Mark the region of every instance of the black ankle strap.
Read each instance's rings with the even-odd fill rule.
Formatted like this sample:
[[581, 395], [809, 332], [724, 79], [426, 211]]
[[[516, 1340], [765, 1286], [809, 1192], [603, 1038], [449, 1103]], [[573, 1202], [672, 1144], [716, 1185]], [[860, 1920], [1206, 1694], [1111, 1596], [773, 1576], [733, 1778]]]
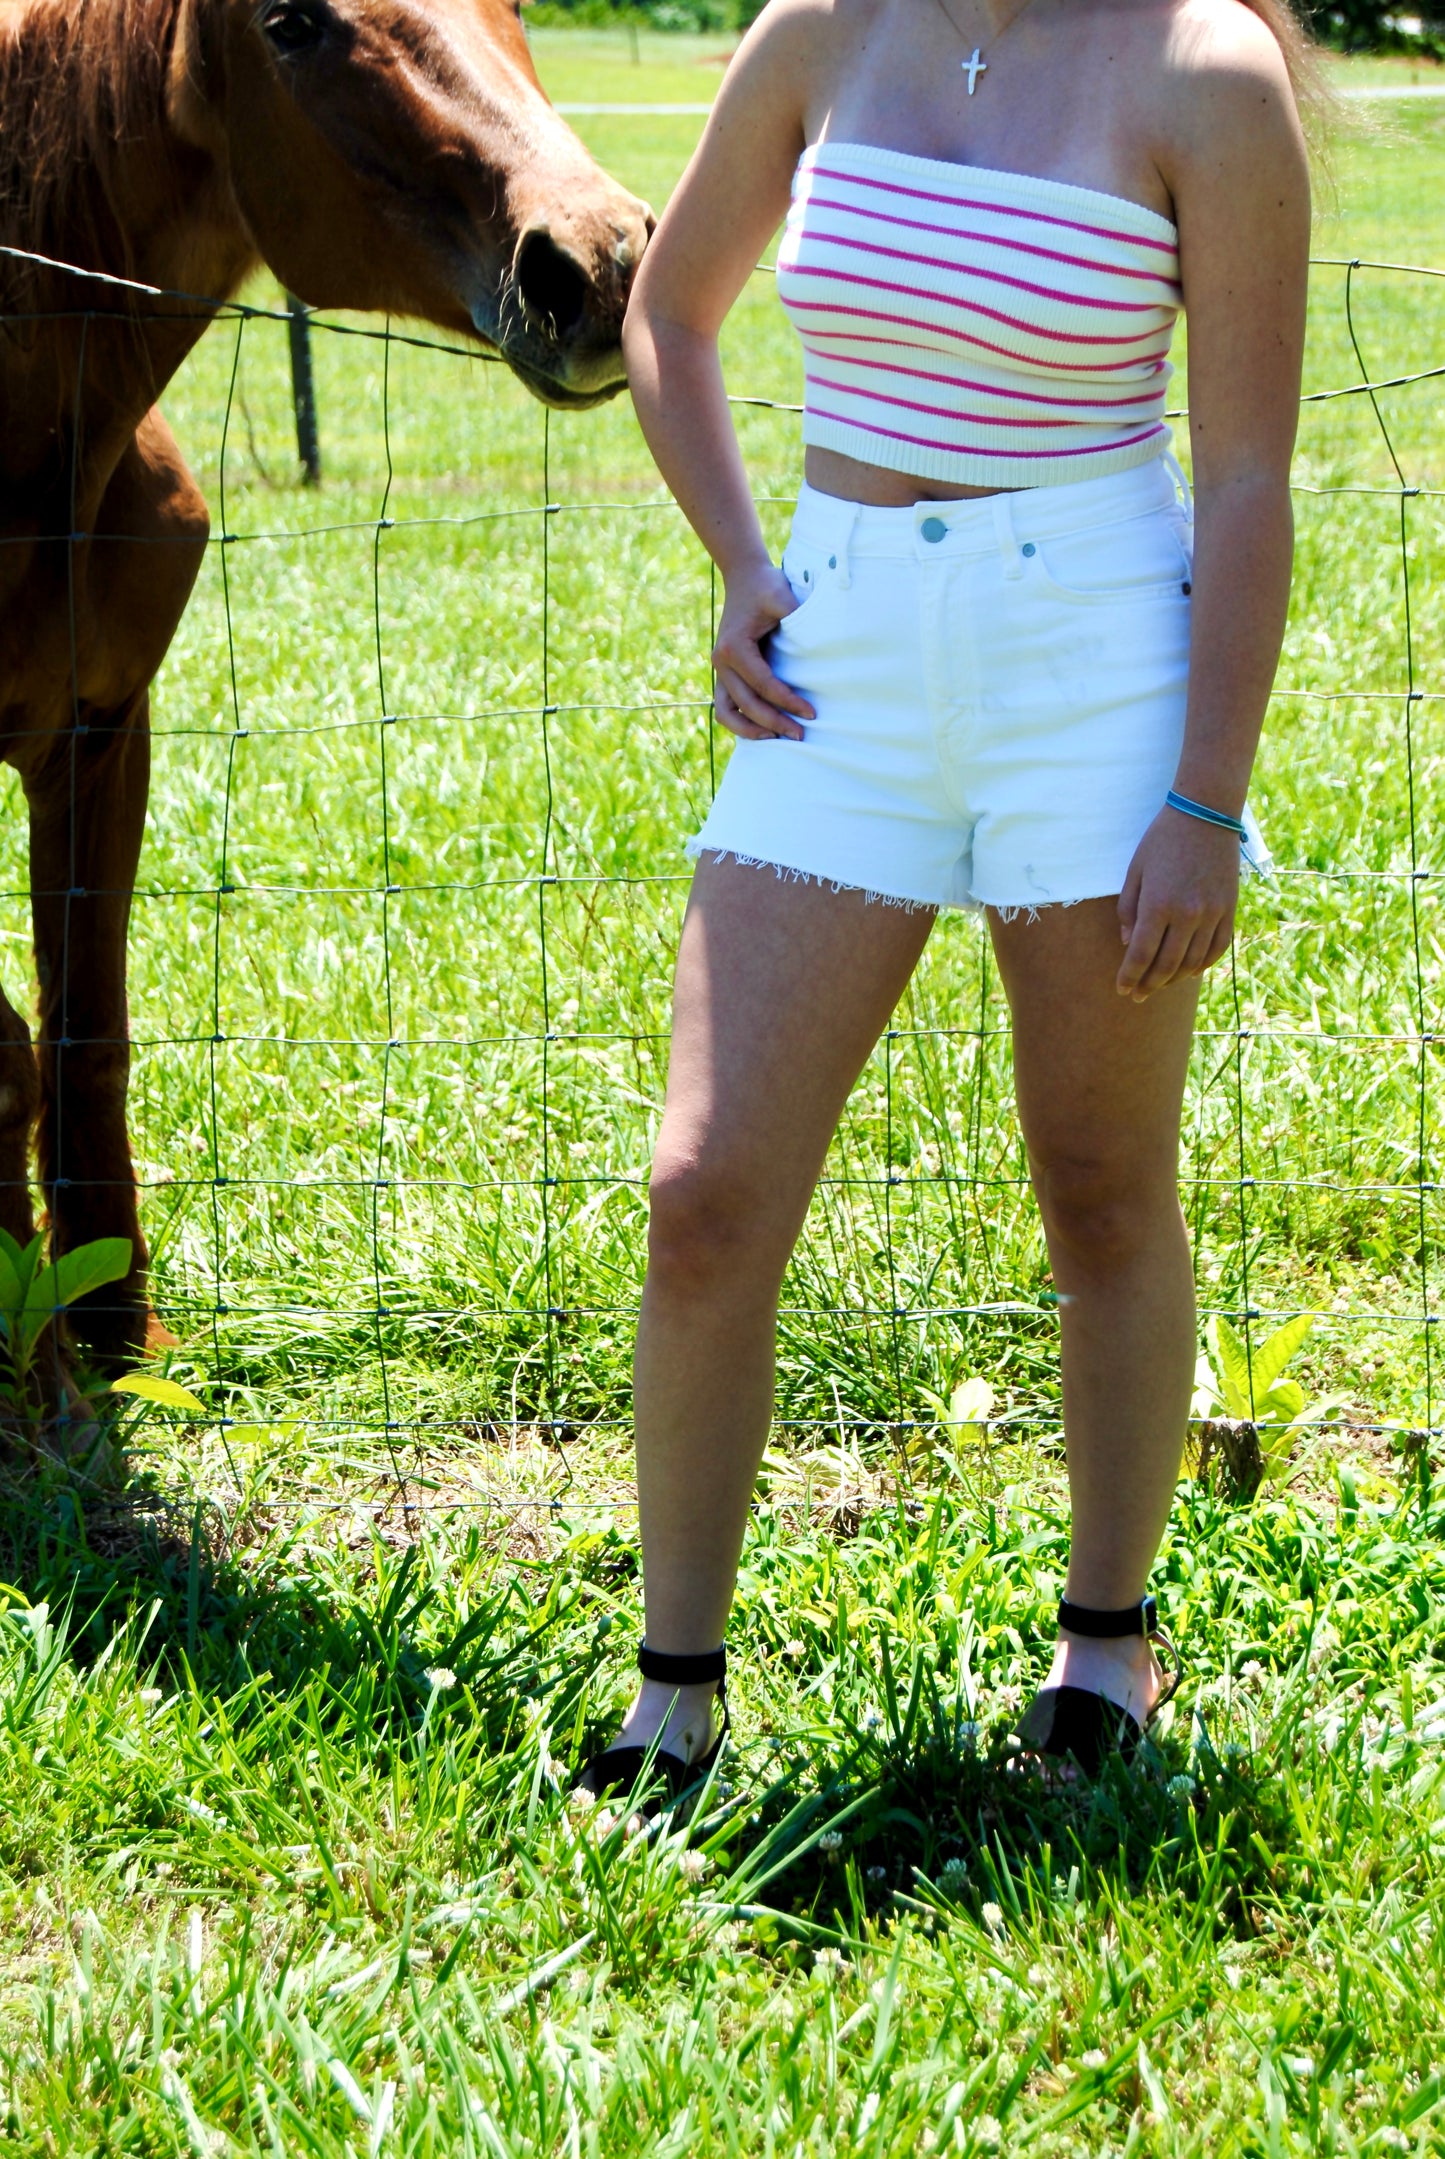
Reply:
[[1119, 1610], [1101, 1610], [1080, 1606], [1063, 1597], [1059, 1602], [1058, 1627], [1081, 1637], [1104, 1639], [1135, 1635], [1152, 1636], [1158, 1629], [1158, 1603], [1153, 1595], [1147, 1595], [1138, 1603]]
[[725, 1646], [711, 1652], [692, 1655], [674, 1655], [653, 1650], [644, 1642], [639, 1648], [637, 1660], [638, 1669], [644, 1678], [676, 1686], [683, 1686], [723, 1681], [726, 1671], [726, 1655]]

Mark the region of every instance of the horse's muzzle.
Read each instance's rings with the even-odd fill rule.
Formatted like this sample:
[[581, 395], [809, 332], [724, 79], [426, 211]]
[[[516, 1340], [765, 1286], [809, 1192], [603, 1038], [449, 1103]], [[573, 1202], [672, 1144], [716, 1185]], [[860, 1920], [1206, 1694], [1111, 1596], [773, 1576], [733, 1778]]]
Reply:
[[528, 360], [504, 347], [499, 347], [500, 356], [529, 391], [543, 403], [555, 409], [576, 411], [589, 409], [612, 399], [626, 387], [626, 377], [620, 362], [617, 378], [584, 390], [572, 388], [565, 382], [536, 367]]

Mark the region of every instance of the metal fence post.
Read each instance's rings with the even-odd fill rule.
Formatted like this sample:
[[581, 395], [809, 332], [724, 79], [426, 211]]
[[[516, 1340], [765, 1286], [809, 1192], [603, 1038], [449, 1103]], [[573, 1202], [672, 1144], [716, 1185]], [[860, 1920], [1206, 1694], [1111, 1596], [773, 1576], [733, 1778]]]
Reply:
[[321, 477], [321, 458], [308, 313], [304, 304], [293, 295], [287, 294], [288, 326], [298, 452], [306, 485], [317, 485]]

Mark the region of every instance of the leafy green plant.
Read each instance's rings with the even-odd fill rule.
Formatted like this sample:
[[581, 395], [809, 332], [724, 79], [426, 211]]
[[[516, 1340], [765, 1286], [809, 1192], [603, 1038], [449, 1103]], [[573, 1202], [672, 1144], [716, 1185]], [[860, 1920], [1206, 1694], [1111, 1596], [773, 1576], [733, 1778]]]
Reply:
[[44, 1236], [38, 1233], [25, 1247], [0, 1228], [0, 1402], [30, 1425], [46, 1415], [48, 1406], [36, 1364], [46, 1330], [79, 1299], [124, 1277], [130, 1270], [132, 1247], [128, 1238], [102, 1238], [75, 1248], [52, 1262], [44, 1263]]
[[[921, 1398], [937, 1418], [948, 1440], [955, 1446], [988, 1444], [990, 1424], [996, 1404], [995, 1390], [984, 1377], [973, 1375], [960, 1378], [952, 1388], [947, 1400], [926, 1386], [919, 1387]], [[933, 1436], [918, 1441], [918, 1451], [929, 1451], [934, 1443]]]
[[1222, 1314], [1214, 1314], [1208, 1328], [1209, 1352], [1199, 1358], [1190, 1419], [1198, 1424], [1201, 1475], [1217, 1446], [1227, 1455], [1236, 1482], [1252, 1490], [1259, 1482], [1279, 1482], [1297, 1466], [1298, 1443], [1349, 1401], [1345, 1395], [1326, 1396], [1310, 1404], [1304, 1386], [1285, 1372], [1312, 1329], [1311, 1314], [1297, 1314], [1256, 1346], [1247, 1342]]
[[[127, 1373], [113, 1381], [110, 1390], [114, 1394], [134, 1398], [153, 1405], [201, 1412], [206, 1407], [194, 1393], [177, 1382], [152, 1373]], [[241, 1428], [249, 1432], [253, 1427]]]

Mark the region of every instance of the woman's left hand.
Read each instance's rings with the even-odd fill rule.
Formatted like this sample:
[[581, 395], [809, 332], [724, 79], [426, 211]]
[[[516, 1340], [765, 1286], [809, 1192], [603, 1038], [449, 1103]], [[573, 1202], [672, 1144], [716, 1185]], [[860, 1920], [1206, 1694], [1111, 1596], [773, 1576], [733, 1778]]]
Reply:
[[1138, 1003], [1179, 978], [1198, 977], [1227, 950], [1232, 937], [1240, 873], [1240, 842], [1236, 833], [1166, 807], [1160, 811], [1137, 847], [1118, 904], [1121, 938], [1127, 949], [1116, 982], [1119, 993]]

